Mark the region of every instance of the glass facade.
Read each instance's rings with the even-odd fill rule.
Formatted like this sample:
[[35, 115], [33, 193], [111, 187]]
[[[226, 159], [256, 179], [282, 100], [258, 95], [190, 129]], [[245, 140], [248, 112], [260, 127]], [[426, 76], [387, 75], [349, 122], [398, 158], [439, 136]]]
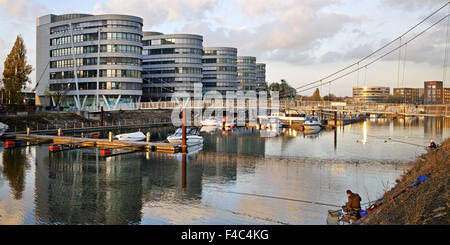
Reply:
[[232, 92], [236, 92], [238, 88], [237, 57], [237, 48], [221, 47], [208, 47], [204, 49], [203, 62], [203, 89], [204, 93], [211, 91], [216, 91], [220, 92], [224, 97], [228, 91]]
[[159, 33], [155, 34], [147, 33], [148, 35], [145, 34], [142, 42], [144, 46], [143, 57], [143, 97], [142, 101], [166, 101], [170, 100], [173, 93], [179, 91], [187, 92], [191, 94], [193, 93], [195, 83], [201, 83], [203, 71], [202, 69], [203, 37], [198, 35], [182, 34], [163, 34]]
[[[137, 17], [122, 15], [88, 15], [73, 14], [61, 16], [50, 15], [50, 19], [43, 17], [39, 19], [37, 43], [45, 43], [49, 48], [47, 55], [48, 63], [47, 76], [42, 76], [47, 80], [45, 89], [51, 93], [55, 93], [59, 91], [67, 91], [67, 97], [75, 101], [79, 99], [78, 103], [69, 103], [69, 110], [83, 110], [87, 108], [98, 110], [102, 105], [105, 110], [112, 109], [111, 103], [119, 108], [125, 109], [131, 102], [135, 103], [139, 102], [142, 95], [142, 19]], [[44, 55], [41, 51], [37, 66], [41, 66]], [[98, 90], [99, 100], [97, 105], [97, 88]], [[126, 103], [125, 108], [122, 103]]]
[[256, 91], [257, 89], [256, 66], [256, 59], [255, 57], [247, 56], [239, 56], [237, 62], [238, 79], [240, 88], [242, 90], [251, 90]]

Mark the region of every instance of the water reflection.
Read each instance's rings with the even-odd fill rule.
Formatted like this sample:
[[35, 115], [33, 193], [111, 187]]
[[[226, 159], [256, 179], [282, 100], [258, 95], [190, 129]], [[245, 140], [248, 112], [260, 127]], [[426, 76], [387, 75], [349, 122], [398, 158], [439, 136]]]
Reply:
[[[136, 224], [140, 222], [141, 216], [140, 210], [142, 205], [141, 200], [142, 191], [141, 184], [141, 157], [134, 155], [127, 156], [127, 163], [121, 164], [121, 156], [114, 158], [100, 159], [95, 152], [87, 150], [75, 150], [53, 154], [46, 161], [38, 162], [36, 172], [36, 217], [37, 223], [54, 224]], [[48, 149], [41, 147], [39, 154], [49, 155]]]
[[[362, 123], [350, 125], [330, 131], [321, 131], [312, 139], [297, 129], [285, 129], [275, 132], [275, 137], [269, 137], [271, 132], [247, 128], [236, 128], [230, 131], [214, 130], [201, 133], [205, 137], [203, 151], [191, 151], [187, 154], [170, 154], [143, 152], [105, 158], [98, 157], [98, 149], [82, 149], [50, 154], [46, 145], [29, 148], [7, 149], [0, 152], [0, 224], [324, 224], [328, 207], [322, 207], [291, 201], [236, 194], [244, 193], [336, 204], [343, 204], [346, 198], [344, 190], [351, 189], [359, 193], [365, 202], [381, 196], [385, 185], [391, 186], [399, 175], [405, 171], [415, 156], [424, 152], [423, 148], [397, 142], [385, 142], [384, 137], [391, 137], [399, 141], [421, 144], [426, 144], [431, 134], [441, 138], [450, 137], [448, 119], [419, 119], [391, 120], [379, 118]], [[441, 127], [441, 131], [425, 128], [427, 124], [431, 127]]]
[[25, 186], [25, 172], [30, 166], [26, 160], [26, 154], [24, 149], [16, 148], [3, 152], [2, 157], [2, 171], [4, 176], [8, 182], [13, 194], [14, 199], [18, 200], [22, 198], [22, 194], [24, 190]]

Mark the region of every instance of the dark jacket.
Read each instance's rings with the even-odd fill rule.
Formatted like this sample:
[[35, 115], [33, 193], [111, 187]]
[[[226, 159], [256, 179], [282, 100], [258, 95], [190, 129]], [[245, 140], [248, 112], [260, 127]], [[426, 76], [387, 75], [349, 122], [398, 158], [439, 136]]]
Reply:
[[360, 203], [362, 199], [361, 198], [358, 194], [354, 193], [352, 193], [348, 198], [348, 202], [346, 203], [346, 207], [353, 210], [360, 210], [361, 208], [361, 207]]

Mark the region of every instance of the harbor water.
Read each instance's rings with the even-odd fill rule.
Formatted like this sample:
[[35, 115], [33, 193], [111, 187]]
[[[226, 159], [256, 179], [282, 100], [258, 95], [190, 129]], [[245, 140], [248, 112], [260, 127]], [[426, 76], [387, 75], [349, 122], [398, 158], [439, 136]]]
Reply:
[[[286, 128], [279, 130], [257, 130], [253, 128], [236, 128], [230, 131], [203, 128], [204, 145], [202, 151], [186, 154], [167, 154], [151, 152], [140, 152], [104, 158], [99, 156], [98, 149], [86, 148], [54, 153], [50, 153], [46, 145], [7, 149], [0, 145], [0, 224], [241, 224], [326, 224], [327, 211], [337, 209], [346, 202], [345, 190], [350, 189], [361, 196], [363, 204], [373, 201], [394, 185], [397, 178], [410, 167], [412, 162], [424, 152], [431, 138], [438, 143], [450, 136], [450, 120], [441, 118], [414, 118], [401, 119], [369, 119], [363, 122], [307, 135], [298, 129]], [[163, 140], [174, 129], [163, 128], [152, 135], [152, 140]]]

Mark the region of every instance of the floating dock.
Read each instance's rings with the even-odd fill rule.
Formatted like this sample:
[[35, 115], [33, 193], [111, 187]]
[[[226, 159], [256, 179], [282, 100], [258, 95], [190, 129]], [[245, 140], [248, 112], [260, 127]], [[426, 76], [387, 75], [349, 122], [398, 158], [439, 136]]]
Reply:
[[[109, 156], [122, 154], [139, 151], [152, 151], [168, 153], [176, 153], [181, 151], [181, 147], [179, 145], [162, 142], [151, 142], [129, 141], [119, 141], [115, 140], [111, 141], [107, 139], [87, 138], [62, 136], [40, 135], [30, 134], [31, 135], [23, 134], [15, 134], [15, 140], [11, 140], [7, 141], [10, 149], [16, 146], [11, 142], [24, 141], [29, 142], [50, 143], [49, 150], [51, 152], [56, 152], [89, 147], [92, 148], [101, 148], [102, 156]], [[115, 153], [112, 151], [119, 151]]]

